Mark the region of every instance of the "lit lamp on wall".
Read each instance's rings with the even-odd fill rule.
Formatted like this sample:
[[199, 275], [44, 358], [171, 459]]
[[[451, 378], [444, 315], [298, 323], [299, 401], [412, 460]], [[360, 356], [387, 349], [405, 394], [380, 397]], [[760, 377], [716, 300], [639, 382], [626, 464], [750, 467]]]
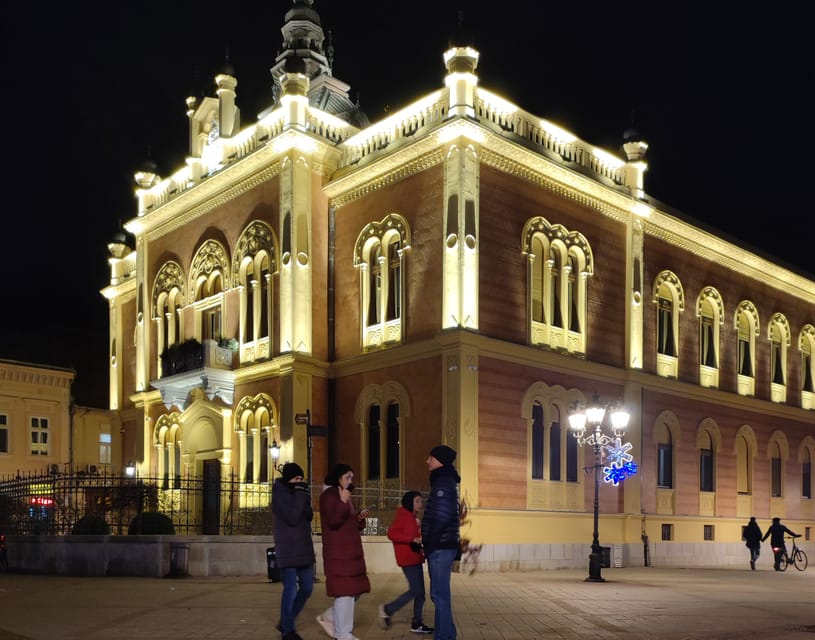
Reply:
[[127, 478], [135, 478], [136, 474], [136, 467], [135, 463], [131, 461], [132, 462], [128, 462], [124, 469], [124, 473]]
[[[586, 581], [600, 582], [604, 581], [601, 574], [602, 558], [602, 548], [599, 542], [599, 483], [601, 469], [605, 474], [605, 482], [611, 482], [616, 486], [621, 479], [637, 472], [632, 456], [627, 452], [632, 448], [630, 443], [623, 444], [621, 440], [627, 426], [630, 415], [621, 404], [609, 405], [601, 405], [599, 397], [595, 392], [591, 405], [585, 406], [581, 403], [575, 403], [569, 416], [570, 427], [579, 445], [593, 447], [594, 461], [593, 467], [586, 467], [586, 472], [593, 468], [594, 476], [594, 521], [593, 538], [589, 560], [589, 575]], [[610, 415], [612, 436], [602, 431], [605, 416]], [[604, 456], [608, 466], [603, 466]]]
[[280, 447], [275, 438], [272, 443], [270, 447], [270, 454], [272, 458], [272, 480], [274, 480], [274, 474], [277, 467], [278, 460], [280, 455]]

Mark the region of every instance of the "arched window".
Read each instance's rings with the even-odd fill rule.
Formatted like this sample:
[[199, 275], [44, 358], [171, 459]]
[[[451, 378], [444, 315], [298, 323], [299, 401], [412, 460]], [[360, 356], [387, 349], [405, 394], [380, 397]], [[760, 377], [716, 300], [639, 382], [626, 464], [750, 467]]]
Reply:
[[771, 442], [770, 447], [771, 473], [771, 497], [782, 497], [782, 462], [780, 446], [777, 442]]
[[545, 452], [544, 435], [544, 411], [540, 402], [534, 401], [532, 408], [531, 449], [531, 475], [532, 479], [543, 479], [544, 459]]
[[737, 435], [735, 442], [736, 462], [736, 483], [737, 493], [743, 495], [752, 495], [752, 452], [750, 443], [745, 435]]
[[561, 225], [552, 225], [543, 217], [535, 217], [526, 222], [522, 238], [522, 251], [527, 257], [529, 339], [531, 344], [564, 349], [571, 352], [584, 353], [586, 349], [585, 334], [587, 307], [587, 279], [593, 272], [593, 258], [590, 246], [582, 234], [567, 229]]
[[410, 413], [410, 404], [406, 391], [403, 386], [395, 382], [389, 382], [384, 385], [371, 385], [365, 388], [358, 399], [355, 414], [361, 429], [362, 457], [364, 464], [358, 476], [364, 479], [366, 483], [380, 484], [400, 488], [403, 448], [402, 450], [404, 420]]
[[738, 340], [737, 359], [738, 393], [747, 396], [755, 396], [755, 339], [759, 332], [760, 324], [757, 310], [754, 304], [748, 301], [740, 301], [735, 314], [734, 322]]
[[787, 395], [786, 381], [787, 377], [787, 351], [790, 344], [790, 334], [789, 325], [786, 318], [783, 314], [777, 313], [771, 318], [768, 328], [768, 336], [770, 343], [770, 394], [772, 402], [785, 402]]
[[182, 464], [181, 448], [182, 444], [182, 428], [181, 417], [179, 413], [174, 412], [160, 416], [156, 422], [154, 430], [153, 443], [156, 451], [157, 469], [157, 474], [160, 479], [160, 486], [163, 490], [176, 489], [181, 487]]
[[714, 445], [713, 440], [709, 432], [705, 431], [700, 435], [702, 441], [699, 450], [699, 479], [700, 491], [710, 492], [714, 491]]
[[271, 461], [270, 442], [275, 439], [272, 434], [276, 426], [276, 408], [272, 400], [268, 395], [262, 393], [252, 397], [247, 396], [241, 399], [235, 410], [235, 423], [234, 427], [239, 439], [239, 458], [240, 480], [248, 484], [267, 483], [273, 481], [273, 459]]
[[381, 430], [380, 423], [381, 407], [377, 404], [373, 404], [369, 407], [367, 428], [368, 434], [367, 442], [368, 476], [368, 481], [376, 481], [380, 479], [381, 473], [380, 459], [381, 441]]
[[806, 436], [799, 447], [799, 459], [801, 466], [801, 497], [805, 499], [812, 500], [813, 494], [812, 461], [815, 456], [815, 439], [811, 436]]
[[236, 245], [233, 267], [233, 281], [239, 284], [241, 309], [239, 334], [241, 343], [241, 362], [249, 362], [261, 359], [267, 359], [274, 355], [274, 342], [272, 332], [272, 324], [274, 297], [273, 276], [278, 273], [277, 242], [272, 229], [264, 222], [254, 221], [243, 231]]
[[719, 346], [720, 326], [723, 322], [724, 316], [723, 304], [720, 295], [714, 287], [704, 287], [697, 300], [697, 316], [699, 320], [699, 381], [701, 386], [710, 387], [719, 387]]
[[[159, 357], [165, 353], [170, 346], [180, 343], [182, 338], [180, 313], [183, 306], [184, 294], [184, 277], [180, 266], [175, 262], [169, 261], [162, 266], [156, 276], [153, 287], [153, 317], [156, 328], [156, 352]], [[169, 365], [168, 361], [159, 359], [157, 366], [158, 377], [172, 374], [172, 370], [166, 370]]]
[[354, 253], [354, 265], [360, 271], [360, 310], [362, 343], [365, 348], [372, 348], [401, 342], [402, 334], [404, 299], [404, 262], [407, 250], [410, 246], [410, 232], [406, 220], [398, 214], [387, 214], [382, 221], [368, 224], [358, 236]]
[[653, 298], [656, 308], [656, 332], [657, 374], [664, 377], [676, 378], [678, 374], [679, 314], [684, 308], [684, 293], [680, 282], [676, 275], [669, 271], [663, 271], [656, 278], [653, 290]]
[[549, 469], [549, 479], [553, 481], [561, 481], [561, 460], [563, 447], [561, 442], [562, 438], [560, 416], [557, 406], [552, 406], [552, 420], [549, 427], [549, 439], [550, 445], [549, 450], [550, 454]]
[[535, 383], [526, 394], [527, 408], [524, 414], [529, 419], [530, 477], [536, 480], [548, 479], [553, 482], [578, 482], [577, 465], [577, 442], [568, 429], [568, 423], [563, 422], [563, 414], [577, 398], [574, 391], [568, 392], [560, 386], [549, 387], [543, 383]]
[[658, 488], [673, 489], [673, 484], [674, 454], [672, 433], [668, 425], [664, 422], [657, 430], [657, 484]]
[[213, 240], [207, 240], [199, 248], [193, 258], [190, 276], [190, 288], [194, 293], [194, 303], [196, 314], [196, 331], [200, 340], [219, 340], [223, 337], [222, 330], [222, 314], [223, 292], [230, 287], [227, 253], [221, 244]]
[[803, 327], [800, 334], [799, 342], [799, 346], [801, 353], [801, 406], [805, 409], [815, 409], [815, 361], [813, 357], [815, 354], [815, 326], [808, 324]]

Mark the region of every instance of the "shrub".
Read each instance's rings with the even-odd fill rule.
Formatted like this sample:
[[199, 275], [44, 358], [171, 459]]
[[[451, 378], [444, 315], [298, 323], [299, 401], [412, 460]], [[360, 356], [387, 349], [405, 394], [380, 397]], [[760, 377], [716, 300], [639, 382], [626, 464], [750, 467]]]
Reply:
[[[143, 535], [175, 535], [174, 525], [171, 519], [165, 514], [158, 512], [144, 512], [141, 516], [141, 529], [140, 533]], [[138, 517], [132, 519], [128, 529], [128, 535], [138, 535]]]
[[77, 521], [72, 528], [71, 535], [110, 535], [110, 527], [101, 515], [95, 514], [87, 514]]

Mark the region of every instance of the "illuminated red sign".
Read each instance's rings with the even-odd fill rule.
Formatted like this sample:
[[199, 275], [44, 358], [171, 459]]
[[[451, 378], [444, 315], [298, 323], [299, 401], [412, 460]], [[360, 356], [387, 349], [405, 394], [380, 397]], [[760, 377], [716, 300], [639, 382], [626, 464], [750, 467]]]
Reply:
[[40, 506], [53, 506], [54, 500], [48, 497], [33, 496], [29, 498], [30, 504]]

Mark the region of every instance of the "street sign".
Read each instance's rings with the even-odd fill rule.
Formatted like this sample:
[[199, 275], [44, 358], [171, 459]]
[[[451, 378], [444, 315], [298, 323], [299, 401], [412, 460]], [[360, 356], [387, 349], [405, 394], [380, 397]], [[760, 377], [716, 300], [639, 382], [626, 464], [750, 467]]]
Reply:
[[299, 413], [295, 415], [295, 423], [297, 424], [304, 425], [308, 423], [308, 414], [306, 413]]

